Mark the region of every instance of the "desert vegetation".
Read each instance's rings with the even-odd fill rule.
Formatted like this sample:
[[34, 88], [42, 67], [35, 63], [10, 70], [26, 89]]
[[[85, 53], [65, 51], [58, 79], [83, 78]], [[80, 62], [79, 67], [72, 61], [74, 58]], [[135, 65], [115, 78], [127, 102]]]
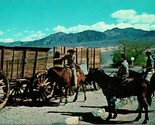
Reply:
[[118, 65], [120, 64], [120, 55], [121, 53], [125, 53], [127, 57], [127, 59], [130, 65], [131, 63], [131, 57], [134, 57], [134, 65], [140, 66], [145, 65], [146, 59], [145, 55], [145, 51], [148, 49], [152, 49], [152, 52], [154, 55], [154, 50], [152, 48], [153, 46], [153, 42], [151, 41], [139, 41], [137, 42], [131, 41], [121, 40], [123, 41], [119, 41], [118, 44], [119, 48], [118, 46], [118, 50], [113, 53], [113, 64]]

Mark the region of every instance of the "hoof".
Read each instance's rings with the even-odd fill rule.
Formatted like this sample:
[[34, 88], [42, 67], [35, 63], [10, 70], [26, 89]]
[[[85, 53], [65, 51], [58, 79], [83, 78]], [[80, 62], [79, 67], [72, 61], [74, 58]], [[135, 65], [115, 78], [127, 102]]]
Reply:
[[60, 100], [59, 103], [62, 103], [62, 100]]
[[117, 116], [117, 114], [114, 114], [112, 118], [113, 119], [115, 119]]
[[88, 98], [84, 98], [84, 103], [87, 99]]
[[76, 102], [77, 99], [74, 99], [73, 102]]
[[112, 118], [108, 117], [107, 116], [106, 121], [108, 121]]
[[135, 117], [137, 118], [133, 121], [139, 121], [140, 118], [139, 117]]
[[65, 101], [65, 104], [69, 103], [67, 102], [69, 101]]
[[143, 124], [147, 124], [147, 120], [145, 120], [141, 123]]

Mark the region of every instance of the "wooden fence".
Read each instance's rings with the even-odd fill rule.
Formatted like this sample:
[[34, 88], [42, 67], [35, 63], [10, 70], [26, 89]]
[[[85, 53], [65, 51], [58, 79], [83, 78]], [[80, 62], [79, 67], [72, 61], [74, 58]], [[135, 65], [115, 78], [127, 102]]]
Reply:
[[61, 46], [57, 46], [55, 47], [54, 48], [54, 53], [57, 51], [58, 52], [62, 55], [60, 56], [65, 56], [63, 55], [67, 54], [67, 50], [72, 49], [73, 49], [77, 52], [75, 52], [76, 56], [76, 63], [80, 65], [81, 64], [86, 63], [87, 65], [87, 69], [92, 68], [98, 68], [100, 67], [100, 63], [101, 49], [99, 48], [79, 48], [67, 47]]

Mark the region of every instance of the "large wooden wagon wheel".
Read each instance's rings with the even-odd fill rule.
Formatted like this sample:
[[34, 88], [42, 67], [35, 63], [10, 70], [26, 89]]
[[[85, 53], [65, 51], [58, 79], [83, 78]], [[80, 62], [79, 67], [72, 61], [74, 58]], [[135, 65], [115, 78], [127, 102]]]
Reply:
[[44, 73], [37, 73], [34, 78], [34, 80], [32, 86], [32, 95], [33, 93], [32, 98], [32, 100], [35, 101], [49, 101], [53, 96], [56, 84], [55, 82], [53, 83], [51, 83], [50, 79], [48, 77], [47, 72], [42, 72]]
[[25, 95], [27, 91], [26, 90], [27, 85], [29, 85], [31, 81], [27, 79], [16, 79], [16, 81], [12, 82], [11, 87], [10, 94], [10, 98], [8, 99], [12, 102], [20, 102], [24, 101], [25, 97], [26, 99]]
[[10, 93], [10, 84], [8, 79], [4, 72], [1, 70], [0, 71], [0, 109], [2, 109], [6, 104], [8, 100]]

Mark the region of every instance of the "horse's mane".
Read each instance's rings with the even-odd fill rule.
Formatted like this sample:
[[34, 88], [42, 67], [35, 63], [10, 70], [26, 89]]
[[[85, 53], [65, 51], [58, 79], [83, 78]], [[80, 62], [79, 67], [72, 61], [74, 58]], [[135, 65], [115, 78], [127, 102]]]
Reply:
[[139, 78], [140, 77], [141, 79], [144, 74], [143, 72], [141, 73], [133, 70], [129, 70], [129, 77], [132, 78], [138, 77]]
[[99, 78], [98, 78], [100, 82], [100, 85], [103, 85], [104, 83], [104, 87], [111, 86], [112, 88], [116, 88], [119, 84], [119, 79], [115, 77], [111, 76], [109, 76], [109, 75], [105, 73], [103, 69], [97, 69], [96, 72], [97, 77], [101, 77]]
[[113, 79], [114, 78], [115, 80], [115, 77], [109, 75], [105, 73], [106, 72], [102, 69], [98, 69], [98, 72], [100, 72], [100, 74], [108, 79]]
[[60, 72], [64, 69], [61, 67], [53, 67], [49, 69], [48, 70], [48, 74], [51, 76], [48, 76], [54, 78], [59, 79], [60, 77], [59, 72]]

